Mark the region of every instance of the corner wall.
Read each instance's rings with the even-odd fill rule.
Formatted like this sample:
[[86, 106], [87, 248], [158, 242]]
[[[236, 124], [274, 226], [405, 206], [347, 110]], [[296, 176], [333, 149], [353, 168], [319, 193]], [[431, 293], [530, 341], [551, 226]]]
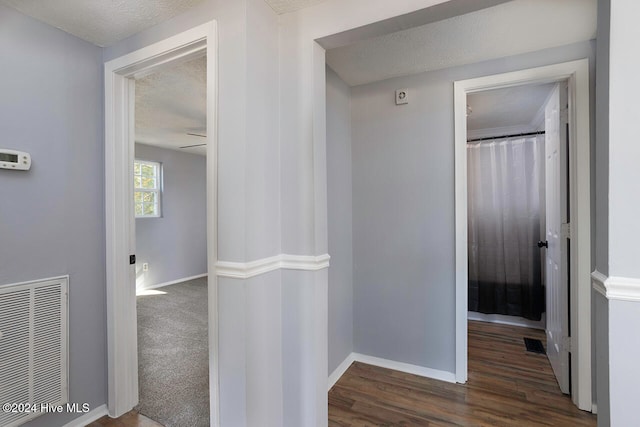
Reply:
[[329, 335], [328, 346], [328, 376], [353, 352], [353, 257], [352, 234], [352, 166], [351, 143], [351, 88], [328, 66], [326, 70], [327, 124], [327, 193], [328, 227], [328, 246], [331, 257], [331, 263], [328, 274], [328, 331]]

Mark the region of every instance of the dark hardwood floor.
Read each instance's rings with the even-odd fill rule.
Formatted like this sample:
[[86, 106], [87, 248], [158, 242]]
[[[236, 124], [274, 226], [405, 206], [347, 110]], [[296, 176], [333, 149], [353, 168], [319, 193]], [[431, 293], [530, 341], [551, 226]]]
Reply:
[[[406, 426], [519, 426], [556, 426], [561, 427], [596, 426], [596, 416], [576, 409], [569, 397], [560, 392], [546, 356], [527, 352], [522, 337], [536, 338], [544, 342], [544, 331], [477, 322], [469, 322], [469, 379], [466, 385], [453, 384], [355, 362], [329, 392], [329, 426], [377, 427]], [[116, 420], [106, 417], [89, 425], [92, 427], [160, 427], [161, 425], [135, 412], [131, 412]]]
[[469, 322], [469, 379], [466, 385], [452, 384], [355, 362], [329, 392], [329, 426], [564, 426], [596, 426], [596, 419], [594, 415], [578, 410], [568, 397], [560, 392], [546, 356], [527, 352], [524, 345], [523, 336], [545, 340], [543, 331], [478, 322]]
[[116, 419], [105, 416], [87, 426], [88, 427], [163, 427], [162, 425], [135, 411], [131, 411]]

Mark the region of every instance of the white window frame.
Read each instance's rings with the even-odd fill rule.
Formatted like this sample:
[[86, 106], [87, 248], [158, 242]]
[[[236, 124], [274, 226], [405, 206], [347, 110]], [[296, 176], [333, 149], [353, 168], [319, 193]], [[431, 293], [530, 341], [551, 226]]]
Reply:
[[152, 189], [137, 187], [135, 185], [135, 177], [137, 176], [134, 171], [134, 213], [137, 202], [135, 200], [135, 194], [139, 192], [146, 193], [154, 193], [156, 202], [156, 210], [154, 214], [149, 215], [144, 213], [144, 208], [142, 215], [135, 214], [136, 219], [145, 218], [158, 218], [162, 217], [162, 196], [163, 182], [162, 163], [158, 162], [138, 159], [134, 159], [134, 164], [153, 166], [157, 172], [155, 178], [156, 186]]

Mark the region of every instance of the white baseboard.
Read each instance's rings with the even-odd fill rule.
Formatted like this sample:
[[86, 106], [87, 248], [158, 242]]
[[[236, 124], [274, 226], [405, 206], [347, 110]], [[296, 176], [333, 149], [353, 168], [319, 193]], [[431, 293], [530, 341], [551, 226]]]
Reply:
[[83, 427], [99, 419], [108, 414], [107, 404], [104, 404], [88, 412], [66, 424], [62, 427]]
[[180, 283], [192, 280], [201, 278], [206, 277], [208, 276], [208, 272], [203, 274], [197, 275], [189, 277], [178, 279], [168, 282], [158, 284], [154, 285], [137, 288], [137, 291], [141, 291], [155, 289]]
[[354, 361], [411, 374], [452, 383], [456, 383], [456, 378], [454, 373], [434, 369], [386, 359], [366, 355], [358, 353], [351, 353], [329, 377], [328, 384], [330, 390], [347, 370]]
[[593, 402], [591, 411], [592, 413], [597, 415], [598, 411], [597, 413], [597, 405], [598, 404], [594, 403]]
[[355, 353], [350, 353], [340, 365], [329, 375], [328, 384], [328, 389], [329, 391], [347, 370], [355, 360]]
[[451, 383], [456, 383], [455, 373], [415, 365], [361, 354], [355, 353], [355, 361], [372, 365], [384, 368], [391, 369], [424, 377], [443, 381]]
[[509, 316], [497, 314], [487, 314], [469, 311], [468, 314], [468, 320], [500, 324], [544, 330], [546, 329], [544, 320], [538, 321], [534, 321], [520, 317], [514, 316]]

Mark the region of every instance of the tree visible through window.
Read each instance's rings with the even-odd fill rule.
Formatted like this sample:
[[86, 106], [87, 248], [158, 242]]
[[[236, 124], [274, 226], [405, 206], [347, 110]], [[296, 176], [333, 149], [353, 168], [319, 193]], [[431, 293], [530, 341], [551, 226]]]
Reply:
[[134, 164], [135, 214], [136, 218], [147, 217], [160, 217], [161, 175], [161, 167], [160, 163], [139, 160], [135, 160]]

